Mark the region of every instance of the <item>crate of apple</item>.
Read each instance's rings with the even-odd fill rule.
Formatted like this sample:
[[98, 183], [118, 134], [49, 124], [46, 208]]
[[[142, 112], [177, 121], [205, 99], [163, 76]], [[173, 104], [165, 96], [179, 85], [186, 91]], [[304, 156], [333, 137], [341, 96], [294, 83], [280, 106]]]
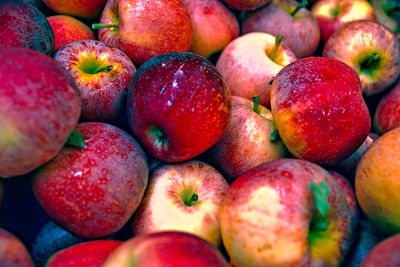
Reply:
[[5, 0], [0, 2], [0, 175], [0, 266], [239, 266], [377, 266], [385, 262], [389, 266], [400, 266], [400, 185], [398, 179], [400, 164], [400, 107], [400, 2], [387, 0], [160, 0], [156, 1], [140, 0]]

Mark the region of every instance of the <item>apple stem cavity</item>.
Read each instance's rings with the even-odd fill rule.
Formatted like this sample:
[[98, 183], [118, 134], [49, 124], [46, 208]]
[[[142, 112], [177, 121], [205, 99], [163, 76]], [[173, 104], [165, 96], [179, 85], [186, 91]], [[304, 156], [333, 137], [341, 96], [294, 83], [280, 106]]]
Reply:
[[67, 145], [80, 148], [84, 148], [85, 146], [84, 140], [83, 139], [82, 134], [74, 130], [70, 133], [70, 134], [65, 143], [65, 145]]
[[308, 5], [308, 1], [306, 0], [302, 0], [302, 1], [291, 14], [292, 17], [294, 17], [300, 9], [306, 7]]
[[108, 66], [101, 67], [96, 70], [95, 70], [94, 74], [96, 74], [100, 72], [110, 72], [112, 70], [113, 66], [111, 65], [106, 65]]
[[268, 55], [269, 58], [273, 61], [275, 60], [277, 56], [277, 52], [279, 48], [282, 41], [283, 37], [282, 35], [277, 35], [279, 36], [276, 36], [275, 40], [275, 44], [273, 48]]
[[157, 147], [161, 147], [166, 145], [168, 144], [168, 140], [167, 136], [164, 131], [157, 127], [152, 127], [150, 131], [150, 133], [153, 137], [154, 136]]
[[190, 198], [184, 200], [184, 204], [187, 206], [189, 206], [189, 207], [194, 205], [198, 200], [198, 194], [192, 194]]
[[378, 66], [381, 58], [379, 54], [375, 53], [372, 54], [372, 55], [368, 57], [361, 61], [360, 66], [360, 71], [365, 74], [370, 75], [371, 75], [373, 70], [374, 70], [379, 67]]
[[92, 25], [92, 29], [95, 30], [102, 28], [117, 28], [120, 26], [117, 24], [105, 24], [95, 23], [93, 24]]
[[258, 114], [260, 113], [259, 106], [259, 97], [260, 96], [256, 95], [252, 97], [253, 101], [253, 111], [257, 113]]

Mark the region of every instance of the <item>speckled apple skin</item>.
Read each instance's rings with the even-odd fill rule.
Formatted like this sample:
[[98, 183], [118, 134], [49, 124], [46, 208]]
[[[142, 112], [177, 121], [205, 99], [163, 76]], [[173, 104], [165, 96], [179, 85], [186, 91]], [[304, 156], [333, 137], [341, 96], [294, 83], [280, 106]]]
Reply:
[[92, 19], [99, 16], [107, 0], [43, 0], [44, 3], [57, 14], [63, 14], [81, 18], [86, 19]]
[[[216, 143], [221, 137], [230, 120], [232, 106], [230, 93], [223, 79], [214, 66], [203, 58], [191, 53], [185, 53], [173, 52], [154, 57], [141, 66], [135, 74], [132, 87], [129, 91], [127, 108], [129, 124], [133, 132], [153, 156], [166, 162], [178, 162], [187, 160], [200, 154]], [[167, 140], [167, 144], [159, 144], [151, 133], [152, 127], [157, 127], [165, 133]]]
[[118, 24], [119, 28], [107, 28], [99, 29], [99, 40], [116, 46], [129, 56], [135, 65], [138, 66], [153, 57], [164, 53], [178, 51], [184, 52], [190, 49], [193, 31], [190, 18], [180, 0], [160, 0], [156, 1], [138, 0], [108, 0], [101, 17], [100, 23], [105, 24]]
[[[126, 95], [136, 69], [127, 55], [120, 50], [106, 43], [94, 40], [82, 40], [66, 44], [57, 50], [54, 57], [72, 76], [76, 82], [82, 98], [82, 106], [81, 121], [110, 121], [117, 118], [126, 104]], [[105, 66], [113, 66], [110, 72], [100, 72], [96, 74], [90, 74], [83, 72], [80, 66], [90, 58], [94, 58], [99, 61]]]
[[44, 14], [35, 7], [31, 5], [24, 5], [20, 3], [10, 2], [6, 2], [4, 3], [0, 3], [0, 36], [3, 36], [0, 40], [0, 46], [13, 47], [23, 47], [35, 50], [49, 55], [52, 53], [55, 41], [52, 29]]
[[253, 10], [268, 4], [273, 1], [271, 0], [221, 0], [230, 6], [238, 10]]
[[64, 15], [54, 15], [47, 18], [51, 26], [54, 33], [55, 41], [53, 52], [65, 44], [80, 40], [94, 40], [96, 39], [92, 30], [85, 24], [77, 19], [70, 16]]
[[96, 240], [92, 241], [87, 241], [67, 248], [57, 252], [50, 258], [46, 266], [47, 267], [67, 267], [80, 266], [101, 267], [109, 255], [123, 243], [122, 241], [112, 240]]
[[66, 147], [58, 154], [56, 158], [37, 171], [33, 178], [33, 192], [41, 205], [54, 221], [65, 229], [77, 235], [88, 238], [104, 237], [113, 234], [122, 227], [137, 208], [143, 196], [148, 177], [148, 168], [144, 152], [134, 139], [121, 130], [109, 124], [94, 122], [77, 124], [75, 130], [81, 133], [85, 142], [85, 148]]
[[30, 256], [23, 243], [15, 236], [9, 232], [2, 228], [0, 228], [0, 265], [7, 267], [35, 267]]
[[400, 127], [400, 81], [398, 81], [391, 90], [391, 91], [386, 94], [380, 101], [377, 106], [376, 111], [374, 115], [374, 127], [377, 132], [381, 133], [385, 133], [395, 128]]
[[227, 267], [231, 266], [225, 260], [216, 247], [215, 247], [203, 239], [188, 233], [167, 231], [167, 232], [139, 235], [127, 241], [114, 251], [102, 266], [107, 267], [128, 267], [132, 266], [141, 267], [161, 266], [170, 267], [185, 267], [189, 266], [208, 267], [212, 266], [219, 267]]
[[[351, 212], [344, 193], [340, 188], [335, 179], [325, 170], [319, 166], [310, 162], [296, 159], [279, 159], [265, 163], [246, 172], [235, 180], [229, 187], [222, 204], [219, 216], [219, 220], [223, 242], [234, 266], [245, 266], [250, 263], [254, 266], [339, 266], [350, 245], [351, 223]], [[328, 230], [320, 232], [320, 237], [310, 246], [308, 239], [310, 225], [312, 216], [318, 212], [315, 206], [315, 199], [312, 194], [310, 187], [311, 180], [317, 183], [325, 182], [330, 189], [328, 200], [330, 207], [325, 220], [329, 223]]]
[[358, 74], [349, 66], [337, 60], [320, 57], [310, 57], [293, 62], [283, 68], [274, 79], [271, 91], [271, 109], [275, 123], [281, 138], [288, 149], [295, 157], [324, 165], [332, 165], [350, 156], [365, 140], [370, 130], [371, 122], [368, 109], [362, 97], [361, 86]]
[[393, 267], [400, 266], [400, 234], [396, 234], [384, 240], [379, 243], [374, 247], [372, 249], [366, 256], [362, 262], [361, 261], [360, 267], [379, 267], [377, 266]]
[[307, 8], [301, 8], [295, 16], [291, 16], [291, 12], [295, 10], [298, 5], [298, 2], [291, 0], [275, 0], [265, 7], [262, 8], [253, 12], [246, 13], [241, 27], [242, 33], [259, 32], [265, 32], [275, 36], [279, 35], [283, 35], [283, 41], [295, 55], [298, 58], [312, 56], [318, 47], [320, 40], [320, 32], [317, 20], [315, 18]]
[[60, 150], [78, 121], [81, 110], [81, 100], [75, 83], [70, 75], [53, 59], [41, 53], [24, 48], [2, 47], [0, 51], [0, 58], [7, 59], [0, 64], [0, 173], [0, 177], [4, 177], [20, 175], [30, 172], [55, 156]]

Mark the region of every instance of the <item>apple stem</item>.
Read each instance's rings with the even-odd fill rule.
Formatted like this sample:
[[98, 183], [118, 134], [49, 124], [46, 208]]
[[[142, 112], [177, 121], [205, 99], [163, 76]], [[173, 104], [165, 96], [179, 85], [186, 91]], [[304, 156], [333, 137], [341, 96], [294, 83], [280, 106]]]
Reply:
[[187, 206], [193, 206], [195, 203], [196, 202], [198, 201], [198, 194], [192, 194], [191, 198], [184, 201], [184, 204]]
[[279, 137], [279, 133], [276, 127], [275, 126], [274, 124], [274, 129], [273, 131], [270, 135], [270, 142], [275, 142]]
[[256, 95], [252, 97], [253, 101], [253, 111], [257, 113], [258, 115], [260, 111], [259, 110], [259, 97], [260, 96]]
[[108, 66], [101, 67], [99, 68], [94, 72], [95, 74], [103, 71], [107, 71], [107, 72], [111, 71], [113, 67], [112, 65], [108, 65]]
[[269, 58], [274, 61], [277, 55], [277, 52], [282, 41], [283, 37], [282, 35], [277, 35], [279, 36], [276, 36], [275, 40], [275, 44], [273, 48], [269, 54], [268, 55]]
[[374, 53], [371, 57], [370, 56], [366, 62], [365, 61], [362, 67], [363, 68], [367, 69], [371, 67], [374, 63], [375, 62], [379, 61], [380, 57], [380, 55], [376, 53]]
[[117, 28], [120, 26], [117, 24], [105, 24], [95, 23], [93, 24], [92, 25], [92, 29], [95, 30], [102, 28]]
[[82, 134], [74, 130], [70, 133], [70, 134], [65, 143], [65, 145], [67, 145], [80, 148], [84, 148], [85, 146], [84, 140], [83, 139]]
[[306, 0], [302, 0], [302, 1], [291, 14], [292, 17], [295, 16], [300, 9], [306, 7], [308, 5], [308, 1]]

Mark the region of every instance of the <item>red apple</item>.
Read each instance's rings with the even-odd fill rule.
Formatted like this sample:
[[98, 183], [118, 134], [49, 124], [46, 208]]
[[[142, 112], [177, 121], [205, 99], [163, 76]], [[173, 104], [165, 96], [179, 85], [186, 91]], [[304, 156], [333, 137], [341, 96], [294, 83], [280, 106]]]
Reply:
[[126, 223], [138, 206], [143, 196], [148, 177], [148, 169], [144, 152], [135, 140], [117, 127], [103, 123], [89, 122], [78, 124], [75, 130], [81, 133], [85, 144], [84, 148], [66, 147], [50, 162], [36, 172], [33, 179], [33, 192], [41, 205], [54, 221], [65, 229], [77, 235], [88, 238], [95, 238], [108, 236], [116, 232]]
[[274, 79], [271, 91], [271, 108], [275, 123], [281, 138], [288, 149], [295, 157], [326, 165], [332, 165], [348, 157], [359, 148], [369, 133], [371, 122], [368, 109], [362, 96], [360, 80], [357, 73], [349, 66], [337, 60], [320, 57], [310, 57], [293, 62], [283, 68]]
[[273, 120], [271, 111], [260, 105], [258, 106], [249, 100], [238, 96], [232, 96], [232, 109], [231, 122], [221, 138], [210, 150], [207, 154], [212, 165], [216, 167], [230, 183], [237, 177], [246, 171], [263, 163], [280, 158], [284, 157], [286, 150], [283, 144], [279, 138], [273, 135], [277, 134]]
[[133, 266], [140, 267], [161, 266], [188, 267], [186, 266], [207, 267], [228, 267], [228, 264], [218, 250], [212, 245], [206, 241], [198, 237], [188, 233], [178, 232], [163, 232], [159, 233], [147, 234], [137, 236], [127, 241], [114, 251], [104, 263], [103, 267], [116, 267], [114, 266], [125, 267]]
[[230, 120], [231, 110], [231, 98], [230, 93], [223, 79], [214, 66], [203, 58], [191, 53], [184, 53], [174, 52], [161, 55], [149, 60], [139, 68], [134, 77], [133, 84], [128, 95], [128, 119], [131, 130], [153, 156], [166, 162], [176, 162], [188, 160], [200, 154], [216, 143], [221, 137]]
[[137, 235], [170, 230], [183, 231], [191, 233], [203, 238], [218, 247], [221, 243], [221, 240], [217, 218], [221, 203], [228, 188], [228, 184], [224, 178], [217, 170], [210, 166], [199, 161], [192, 160], [179, 164], [162, 165], [153, 170], [149, 179], [149, 184], [143, 199], [133, 219], [133, 233]]
[[54, 47], [53, 51], [58, 50], [57, 49], [65, 44], [80, 40], [94, 40], [96, 39], [91, 29], [85, 24], [77, 19], [70, 16], [64, 15], [54, 15], [47, 18], [51, 26], [54, 33], [55, 41]]
[[327, 171], [315, 164], [306, 161], [294, 159], [277, 159], [263, 164], [248, 171], [236, 179], [229, 187], [222, 204], [219, 216], [219, 220], [223, 242], [234, 266], [246, 266], [251, 263], [251, 266], [338, 266], [343, 259], [350, 245], [351, 227], [351, 212], [346, 200], [345, 195], [335, 180]]
[[192, 22], [193, 30], [193, 36], [190, 49], [193, 52], [207, 58], [223, 49], [232, 40], [239, 36], [239, 24], [235, 15], [218, 0], [184, 0], [183, 3]]
[[52, 10], [58, 14], [70, 15], [76, 17], [87, 19], [92, 19], [99, 16], [107, 0], [43, 0], [44, 3]]
[[323, 52], [324, 56], [342, 61], [350, 66], [359, 74], [363, 93], [367, 96], [374, 95], [384, 90], [396, 81], [400, 73], [400, 42], [394, 33], [381, 24], [373, 21], [368, 21], [364, 20], [351, 22], [344, 25], [337, 31], [333, 34], [325, 45]]
[[78, 267], [80, 266], [101, 267], [110, 254], [116, 249], [123, 243], [122, 241], [110, 240], [97, 240], [93, 241], [89, 241], [77, 244], [57, 252], [50, 258], [45, 267]]
[[125, 106], [126, 96], [128, 88], [131, 84], [133, 76], [136, 71], [135, 67], [126, 54], [120, 50], [108, 44], [94, 40], [82, 40], [66, 44], [57, 50], [54, 57], [74, 78], [81, 94], [83, 104], [82, 108], [81, 119], [87, 121], [108, 121], [115, 120]]
[[307, 8], [301, 8], [305, 3], [300, 4], [294, 0], [275, 0], [266, 6], [253, 12], [246, 13], [244, 17], [241, 29], [243, 33], [258, 32], [265, 32], [276, 36], [281, 34], [284, 38], [284, 42], [288, 47], [294, 53], [296, 57], [300, 58], [312, 56], [316, 50], [320, 41], [320, 32], [317, 20], [315, 18]]
[[395, 267], [400, 266], [400, 234], [397, 234], [386, 239], [378, 244], [369, 252], [361, 263], [359, 267], [378, 267], [382, 266], [389, 267]]
[[11, 267], [35, 267], [30, 256], [23, 243], [15, 236], [11, 233], [0, 227], [0, 265], [6, 267], [10, 266]]
[[239, 37], [232, 41], [223, 51], [219, 57], [217, 62], [216, 67], [223, 77], [232, 95], [239, 96], [252, 100], [253, 96], [258, 95], [260, 99], [260, 104], [266, 107], [270, 107], [270, 91], [272, 78], [286, 65], [296, 60], [294, 53], [289, 49], [284, 39], [282, 43], [275, 36], [265, 33], [250, 33]]
[[241, 10], [253, 10], [259, 8], [272, 2], [272, 0], [221, 0], [230, 6], [236, 9]]
[[[193, 32], [190, 19], [181, 1], [179, 0], [160, 0], [156, 1], [138, 0], [108, 0], [101, 17], [99, 25], [94, 26], [94, 28], [99, 28], [99, 40], [113, 45], [120, 49], [127, 54], [136, 66], [140, 65], [151, 58], [158, 55], [169, 52], [180, 51], [184, 52], [189, 50]], [[100, 28], [102, 27], [111, 27], [109, 28]]]
[[0, 37], [1, 35], [0, 43], [0, 47], [4, 46], [9, 47], [23, 47], [35, 50], [49, 55], [53, 51], [54, 43], [54, 35], [51, 27], [44, 14], [34, 6], [30, 5], [25, 5], [21, 3], [9, 1], [0, 2]]
[[53, 158], [60, 150], [78, 121], [81, 110], [81, 100], [75, 83], [69, 74], [53, 59], [44, 54], [24, 48], [0, 47], [0, 58], [4, 59], [0, 67], [0, 177], [21, 175], [31, 171]]
[[326, 43], [326, 42], [334, 32], [338, 30], [341, 26], [349, 22], [359, 20], [376, 20], [374, 10], [370, 3], [366, 0], [318, 0], [313, 6], [311, 12], [316, 18], [318, 22], [321, 33], [321, 39], [322, 43]]
[[389, 92], [379, 101], [376, 111], [374, 115], [374, 127], [377, 132], [381, 133], [385, 133], [400, 126], [400, 79]]

